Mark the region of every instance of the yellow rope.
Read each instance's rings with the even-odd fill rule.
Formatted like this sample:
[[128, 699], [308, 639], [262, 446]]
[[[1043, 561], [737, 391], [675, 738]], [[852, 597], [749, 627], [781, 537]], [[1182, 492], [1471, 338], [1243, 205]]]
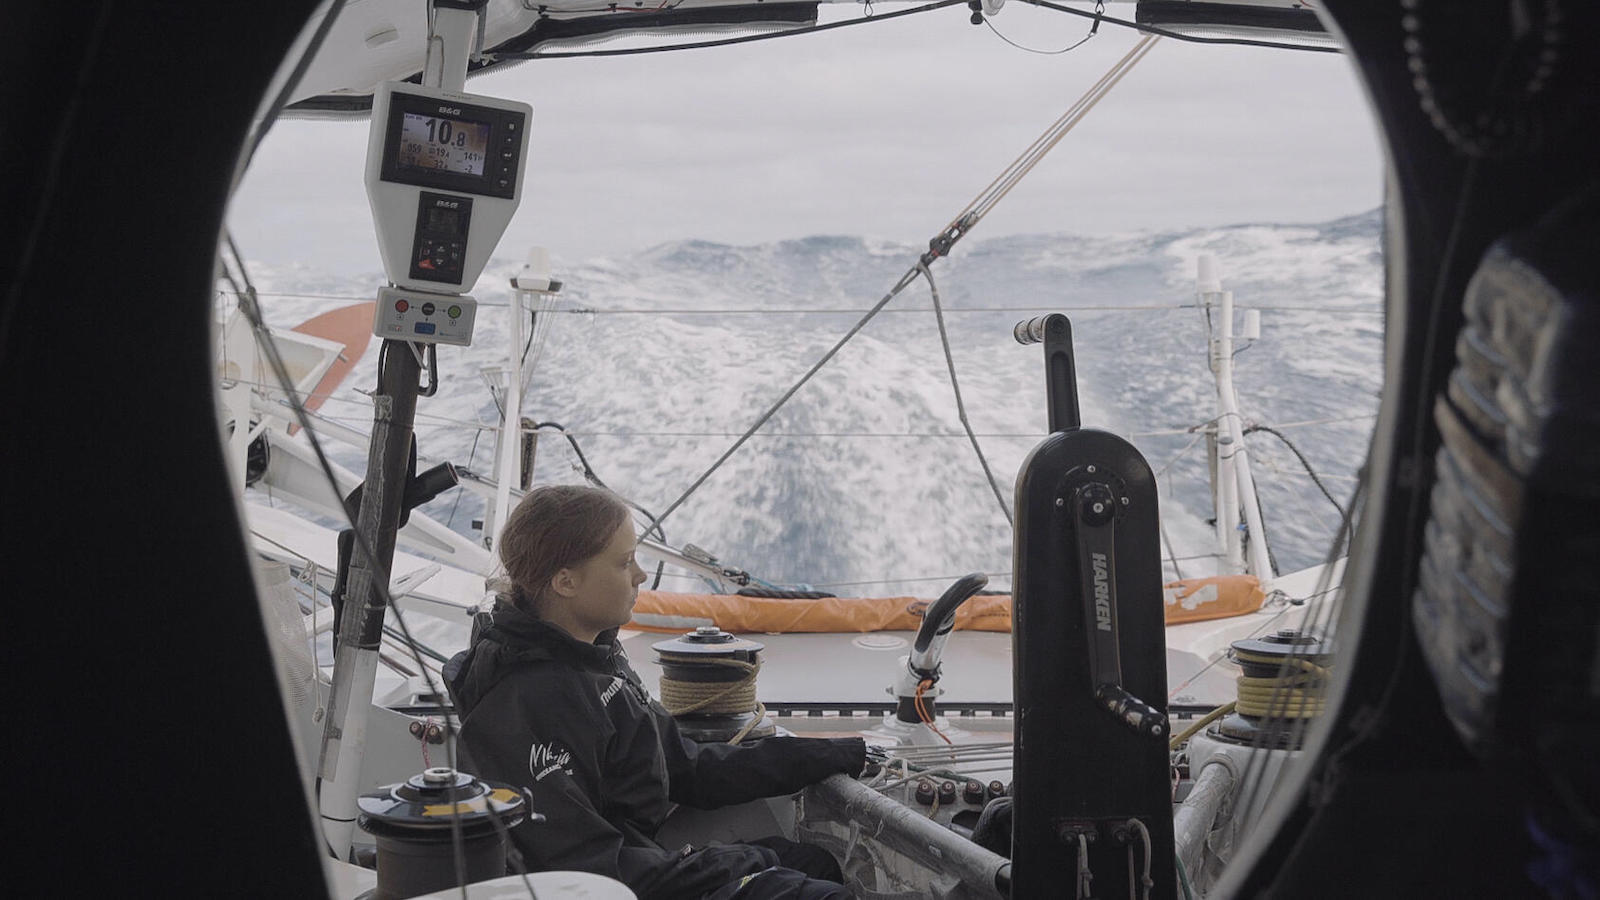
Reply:
[[1213, 710], [1195, 722], [1188, 726], [1185, 730], [1173, 737], [1169, 743], [1169, 750], [1176, 750], [1186, 741], [1215, 720], [1235, 710], [1236, 702], [1229, 702]]
[[1310, 718], [1318, 715], [1326, 708], [1323, 697], [1326, 680], [1331, 673], [1329, 669], [1302, 658], [1265, 656], [1234, 649], [1233, 654], [1236, 661], [1261, 665], [1278, 665], [1284, 674], [1270, 678], [1241, 675], [1238, 679], [1237, 711], [1242, 715], [1259, 718]]

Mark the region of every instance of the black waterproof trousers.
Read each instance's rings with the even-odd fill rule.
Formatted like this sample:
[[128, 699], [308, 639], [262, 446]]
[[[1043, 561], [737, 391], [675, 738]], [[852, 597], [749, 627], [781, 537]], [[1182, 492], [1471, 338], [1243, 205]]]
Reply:
[[836, 861], [828, 852], [816, 846], [793, 842], [781, 837], [769, 837], [743, 842], [772, 852], [775, 861], [769, 868], [735, 881], [708, 895], [707, 900], [849, 900], [854, 896], [840, 883], [843, 876]]

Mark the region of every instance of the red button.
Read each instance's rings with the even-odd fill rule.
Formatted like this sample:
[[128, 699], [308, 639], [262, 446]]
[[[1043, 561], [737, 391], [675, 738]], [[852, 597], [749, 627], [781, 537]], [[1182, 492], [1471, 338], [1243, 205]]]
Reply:
[[408, 302], [404, 299], [396, 300], [395, 309], [402, 314], [408, 310], [409, 306]]

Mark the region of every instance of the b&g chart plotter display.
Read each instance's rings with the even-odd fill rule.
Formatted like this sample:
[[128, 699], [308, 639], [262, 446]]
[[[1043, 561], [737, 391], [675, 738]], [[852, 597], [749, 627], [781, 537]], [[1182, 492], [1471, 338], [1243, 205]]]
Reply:
[[[472, 302], [438, 302], [438, 294], [458, 295], [472, 288], [518, 206], [532, 110], [527, 104], [504, 99], [442, 91], [413, 84], [392, 82], [379, 85], [374, 98], [365, 180], [386, 274], [393, 287], [383, 290], [373, 332], [381, 337], [460, 344], [470, 338]], [[438, 311], [461, 311], [467, 320], [451, 322], [448, 316], [423, 320], [417, 317], [423, 308]], [[465, 324], [465, 340], [456, 332]]]

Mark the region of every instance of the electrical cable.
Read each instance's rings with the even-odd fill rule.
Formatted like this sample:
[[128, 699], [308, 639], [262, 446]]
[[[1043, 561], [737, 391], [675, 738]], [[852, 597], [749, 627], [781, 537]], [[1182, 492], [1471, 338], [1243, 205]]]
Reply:
[[[525, 368], [529, 352], [533, 344], [535, 335], [538, 329], [538, 322], [537, 309], [532, 309], [530, 314], [529, 332], [520, 356], [520, 362]], [[513, 303], [520, 304], [520, 291], [514, 292]]]
[[926, 263], [920, 263], [919, 267], [929, 286], [941, 343], [951, 381], [960, 422], [977, 456], [987, 481], [1008, 524], [1014, 526], [1013, 516], [1003, 497], [1003, 493], [972, 429], [963, 400], [941, 307], [940, 296], [933, 276]]
[[924, 678], [918, 683], [913, 700], [914, 708], [920, 719], [933, 733], [937, 735], [948, 745], [954, 744], [937, 726], [934, 718], [924, 701], [925, 692], [934, 686], [933, 680]]
[[1341, 520], [1348, 520], [1349, 516], [1346, 510], [1332, 495], [1298, 447], [1277, 429], [1270, 426], [1256, 424], [1246, 427], [1242, 433], [1246, 435], [1256, 432], [1264, 432], [1275, 436], [1287, 446], [1296, 457], [1323, 495], [1334, 507], [1339, 513]]
[[[1263, 523], [1263, 532], [1260, 536], [1267, 558], [1271, 576], [1275, 578], [1281, 573], [1269, 535], [1265, 531], [1264, 523], [1266, 519], [1259, 492], [1255, 492], [1254, 501], [1259, 521]], [[1246, 530], [1245, 536], [1248, 541], [1257, 537]]]
[[[522, 387], [524, 396], [528, 394], [532, 376], [537, 367], [536, 362], [541, 358], [556, 319], [548, 313], [554, 312], [555, 298], [553, 294], [541, 294], [539, 301], [539, 305], [534, 314], [536, 317], [534, 321], [536, 336], [531, 352], [527, 357], [527, 364], [524, 370]], [[538, 316], [539, 312], [546, 315]]]
[[[536, 431], [551, 427], [565, 436], [578, 459], [585, 478], [593, 484], [616, 495], [623, 503], [639, 512], [651, 520], [641, 537], [648, 538], [652, 530], [664, 544], [668, 540], [655, 517], [644, 507], [624, 497], [606, 485], [593, 470], [577, 441], [574, 435], [558, 422], [546, 421], [533, 424]], [[658, 562], [650, 590], [658, 589], [664, 573], [664, 562]]]
[[1096, 34], [1097, 29], [1092, 29], [1077, 41], [1063, 48], [1056, 50], [1041, 50], [1025, 46], [1009, 38], [998, 30], [993, 24], [991, 17], [985, 16], [981, 19], [993, 34], [1007, 44], [1020, 50], [1040, 55], [1060, 55], [1071, 51], [1081, 46]]
[[[585, 478], [598, 487], [616, 494], [617, 492], [607, 486], [594, 471], [581, 449], [574, 435], [557, 421], [536, 422], [532, 428], [539, 430], [550, 428], [559, 432], [567, 439], [578, 459]], [[624, 503], [651, 519], [651, 523], [642, 536], [648, 538], [652, 530], [663, 543], [668, 541], [655, 516], [642, 506], [618, 495]]]

